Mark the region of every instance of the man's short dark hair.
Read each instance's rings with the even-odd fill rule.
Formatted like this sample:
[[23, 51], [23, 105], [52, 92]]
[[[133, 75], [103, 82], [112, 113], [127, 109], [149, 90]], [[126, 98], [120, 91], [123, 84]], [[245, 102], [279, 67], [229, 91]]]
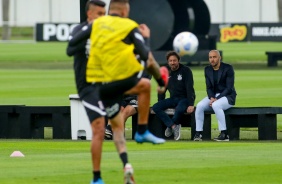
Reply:
[[104, 2], [100, 0], [91, 0], [87, 1], [85, 10], [86, 12], [86, 14], [89, 9], [90, 5], [93, 5], [101, 7], [105, 7], [106, 6], [105, 2]]
[[178, 53], [174, 51], [171, 51], [167, 52], [166, 56], [167, 62], [170, 56], [174, 56], [177, 57], [178, 61], [180, 61], [180, 57]]

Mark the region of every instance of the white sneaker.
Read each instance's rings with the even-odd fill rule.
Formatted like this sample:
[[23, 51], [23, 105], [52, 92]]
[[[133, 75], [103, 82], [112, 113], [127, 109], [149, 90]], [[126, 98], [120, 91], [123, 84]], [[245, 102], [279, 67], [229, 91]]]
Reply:
[[134, 178], [133, 175], [133, 168], [131, 164], [129, 163], [127, 163], [124, 168], [124, 184], [135, 184]]

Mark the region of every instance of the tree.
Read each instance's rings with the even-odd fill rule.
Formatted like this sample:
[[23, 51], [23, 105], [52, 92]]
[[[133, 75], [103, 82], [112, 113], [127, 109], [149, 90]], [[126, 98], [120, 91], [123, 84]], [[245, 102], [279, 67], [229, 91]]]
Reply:
[[2, 37], [3, 40], [9, 40], [10, 38], [11, 31], [9, 25], [9, 0], [2, 0], [2, 11], [3, 22]]

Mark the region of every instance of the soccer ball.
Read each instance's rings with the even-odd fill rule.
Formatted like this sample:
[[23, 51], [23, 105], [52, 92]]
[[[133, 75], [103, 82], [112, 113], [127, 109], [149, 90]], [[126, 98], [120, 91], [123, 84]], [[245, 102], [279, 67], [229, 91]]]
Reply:
[[173, 47], [176, 52], [181, 56], [187, 55], [191, 56], [195, 54], [198, 48], [198, 44], [199, 44], [197, 37], [192, 33], [190, 32], [181, 32], [174, 38], [173, 43]]

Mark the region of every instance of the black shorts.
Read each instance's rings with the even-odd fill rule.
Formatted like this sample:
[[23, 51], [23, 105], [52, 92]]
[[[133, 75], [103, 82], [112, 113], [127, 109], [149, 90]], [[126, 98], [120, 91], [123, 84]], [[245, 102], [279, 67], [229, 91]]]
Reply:
[[101, 100], [100, 99], [99, 90], [101, 85], [95, 84], [94, 85], [90, 85], [84, 88], [79, 94], [80, 98], [88, 116], [90, 123], [96, 119], [98, 118], [106, 115], [106, 113], [104, 109], [104, 107]]
[[131, 95], [127, 96], [124, 96], [124, 97], [121, 103], [121, 106], [125, 108], [125, 107], [129, 105], [133, 107], [137, 110], [138, 106], [138, 102], [137, 97], [136, 95]]
[[122, 100], [123, 100], [123, 94], [127, 91], [134, 87], [139, 82], [140, 78], [137, 77], [137, 74], [134, 75], [126, 79], [109, 83], [106, 83], [101, 86], [100, 91], [100, 96], [103, 103], [105, 107], [107, 113], [107, 117], [112, 118], [119, 112]]

